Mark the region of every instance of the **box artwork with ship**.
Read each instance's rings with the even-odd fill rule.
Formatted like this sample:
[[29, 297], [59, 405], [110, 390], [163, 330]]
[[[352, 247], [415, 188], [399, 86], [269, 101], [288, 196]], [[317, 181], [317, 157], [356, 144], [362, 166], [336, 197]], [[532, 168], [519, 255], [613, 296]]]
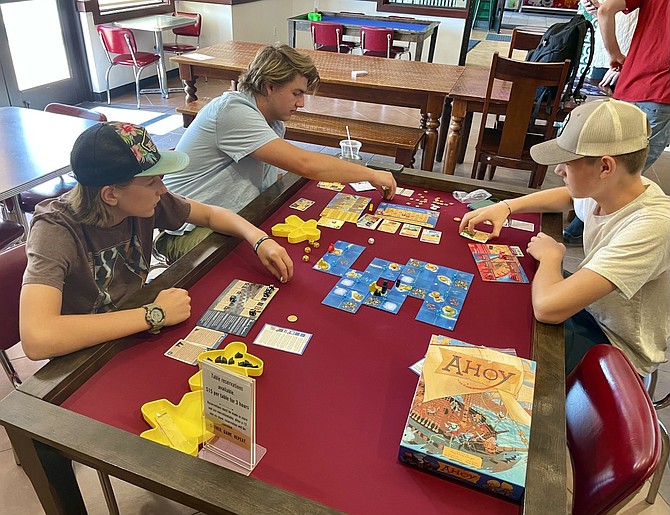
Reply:
[[475, 346], [440, 336], [432, 336], [402, 438], [399, 454], [399, 461], [439, 475], [459, 480], [471, 485], [514, 500], [519, 500], [523, 495], [525, 483], [535, 377], [536, 362], [488, 348]]

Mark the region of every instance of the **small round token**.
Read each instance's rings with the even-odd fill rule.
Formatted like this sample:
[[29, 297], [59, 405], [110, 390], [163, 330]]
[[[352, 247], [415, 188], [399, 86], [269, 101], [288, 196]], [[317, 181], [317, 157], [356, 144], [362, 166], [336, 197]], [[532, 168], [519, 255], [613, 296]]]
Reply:
[[298, 319], [299, 318], [295, 315], [289, 315], [287, 318], [288, 321], [291, 322], [296, 322]]
[[309, 256], [305, 254], [306, 255], [303, 255], [302, 259], [304, 262], [308, 262], [310, 258], [309, 257]]
[[311, 247], [305, 247], [304, 250], [305, 254], [309, 254], [311, 251], [312, 250]]
[[318, 241], [314, 241], [312, 244], [313, 247], [315, 248], [319, 248], [320, 244]]
[[452, 219], [456, 222], [460, 222], [461, 220], [461, 218], [459, 217], [455, 217]]
[[369, 244], [371, 245], [375, 243], [375, 242], [374, 238], [369, 238], [368, 241]]

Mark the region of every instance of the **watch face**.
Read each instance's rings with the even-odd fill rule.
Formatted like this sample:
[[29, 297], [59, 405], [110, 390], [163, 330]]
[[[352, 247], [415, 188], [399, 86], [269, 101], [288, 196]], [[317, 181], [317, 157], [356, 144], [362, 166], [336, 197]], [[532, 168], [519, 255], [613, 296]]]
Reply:
[[150, 310], [149, 316], [153, 324], [158, 324], [162, 323], [164, 319], [164, 315], [163, 311], [159, 308], [154, 308]]

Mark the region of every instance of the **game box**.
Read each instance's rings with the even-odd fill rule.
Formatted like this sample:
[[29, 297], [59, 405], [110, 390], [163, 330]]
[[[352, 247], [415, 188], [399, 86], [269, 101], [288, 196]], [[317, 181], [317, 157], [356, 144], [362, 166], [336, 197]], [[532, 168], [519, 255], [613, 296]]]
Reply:
[[473, 346], [444, 337], [432, 337], [402, 437], [399, 454], [399, 461], [438, 475], [464, 482], [468, 484], [517, 501], [522, 498], [525, 483], [535, 375], [535, 362], [487, 348]]

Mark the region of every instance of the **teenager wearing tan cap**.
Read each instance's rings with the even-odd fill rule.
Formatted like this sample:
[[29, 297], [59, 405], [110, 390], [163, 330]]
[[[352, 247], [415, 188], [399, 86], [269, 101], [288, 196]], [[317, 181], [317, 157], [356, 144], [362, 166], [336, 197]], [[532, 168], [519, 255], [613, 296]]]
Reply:
[[177, 228], [187, 221], [243, 239], [252, 246], [262, 264], [282, 283], [292, 278], [293, 265], [285, 249], [271, 239], [262, 231], [231, 211], [203, 204], [169, 193], [162, 182], [163, 175], [178, 172], [188, 166], [188, 155], [175, 151], [158, 151], [144, 127], [120, 122], [109, 122], [89, 127], [75, 142], [71, 155], [71, 167], [79, 183], [73, 190], [59, 198], [40, 203], [36, 208], [27, 244], [28, 265], [23, 280], [20, 305], [20, 332], [24, 351], [30, 359], [43, 359], [61, 355], [146, 330], [155, 334], [164, 326], [171, 326], [186, 320], [190, 314], [190, 298], [186, 290], [174, 288], [161, 291], [152, 303], [136, 309], [118, 310], [118, 306], [145, 284], [149, 269], [154, 228]]
[[670, 200], [658, 185], [641, 176], [647, 155], [650, 130], [645, 114], [637, 107], [629, 103], [615, 100], [598, 100], [581, 105], [571, 112], [557, 138], [531, 147], [531, 157], [542, 165], [556, 164], [555, 173], [563, 178], [565, 186], [542, 191], [471, 212], [464, 216], [459, 229], [470, 228], [488, 220], [493, 224], [492, 236], [498, 236], [506, 217], [516, 212], [553, 212], [574, 209], [585, 222], [584, 241], [585, 258], [575, 273], [564, 278], [561, 269], [566, 246], [541, 232], [530, 240], [527, 251], [540, 262], [532, 286], [532, 300], [535, 317], [542, 322], [556, 324], [565, 322], [566, 368], [570, 372], [590, 347], [600, 343], [610, 343], [623, 351], [641, 375], [648, 375], [664, 360], [670, 333]]

